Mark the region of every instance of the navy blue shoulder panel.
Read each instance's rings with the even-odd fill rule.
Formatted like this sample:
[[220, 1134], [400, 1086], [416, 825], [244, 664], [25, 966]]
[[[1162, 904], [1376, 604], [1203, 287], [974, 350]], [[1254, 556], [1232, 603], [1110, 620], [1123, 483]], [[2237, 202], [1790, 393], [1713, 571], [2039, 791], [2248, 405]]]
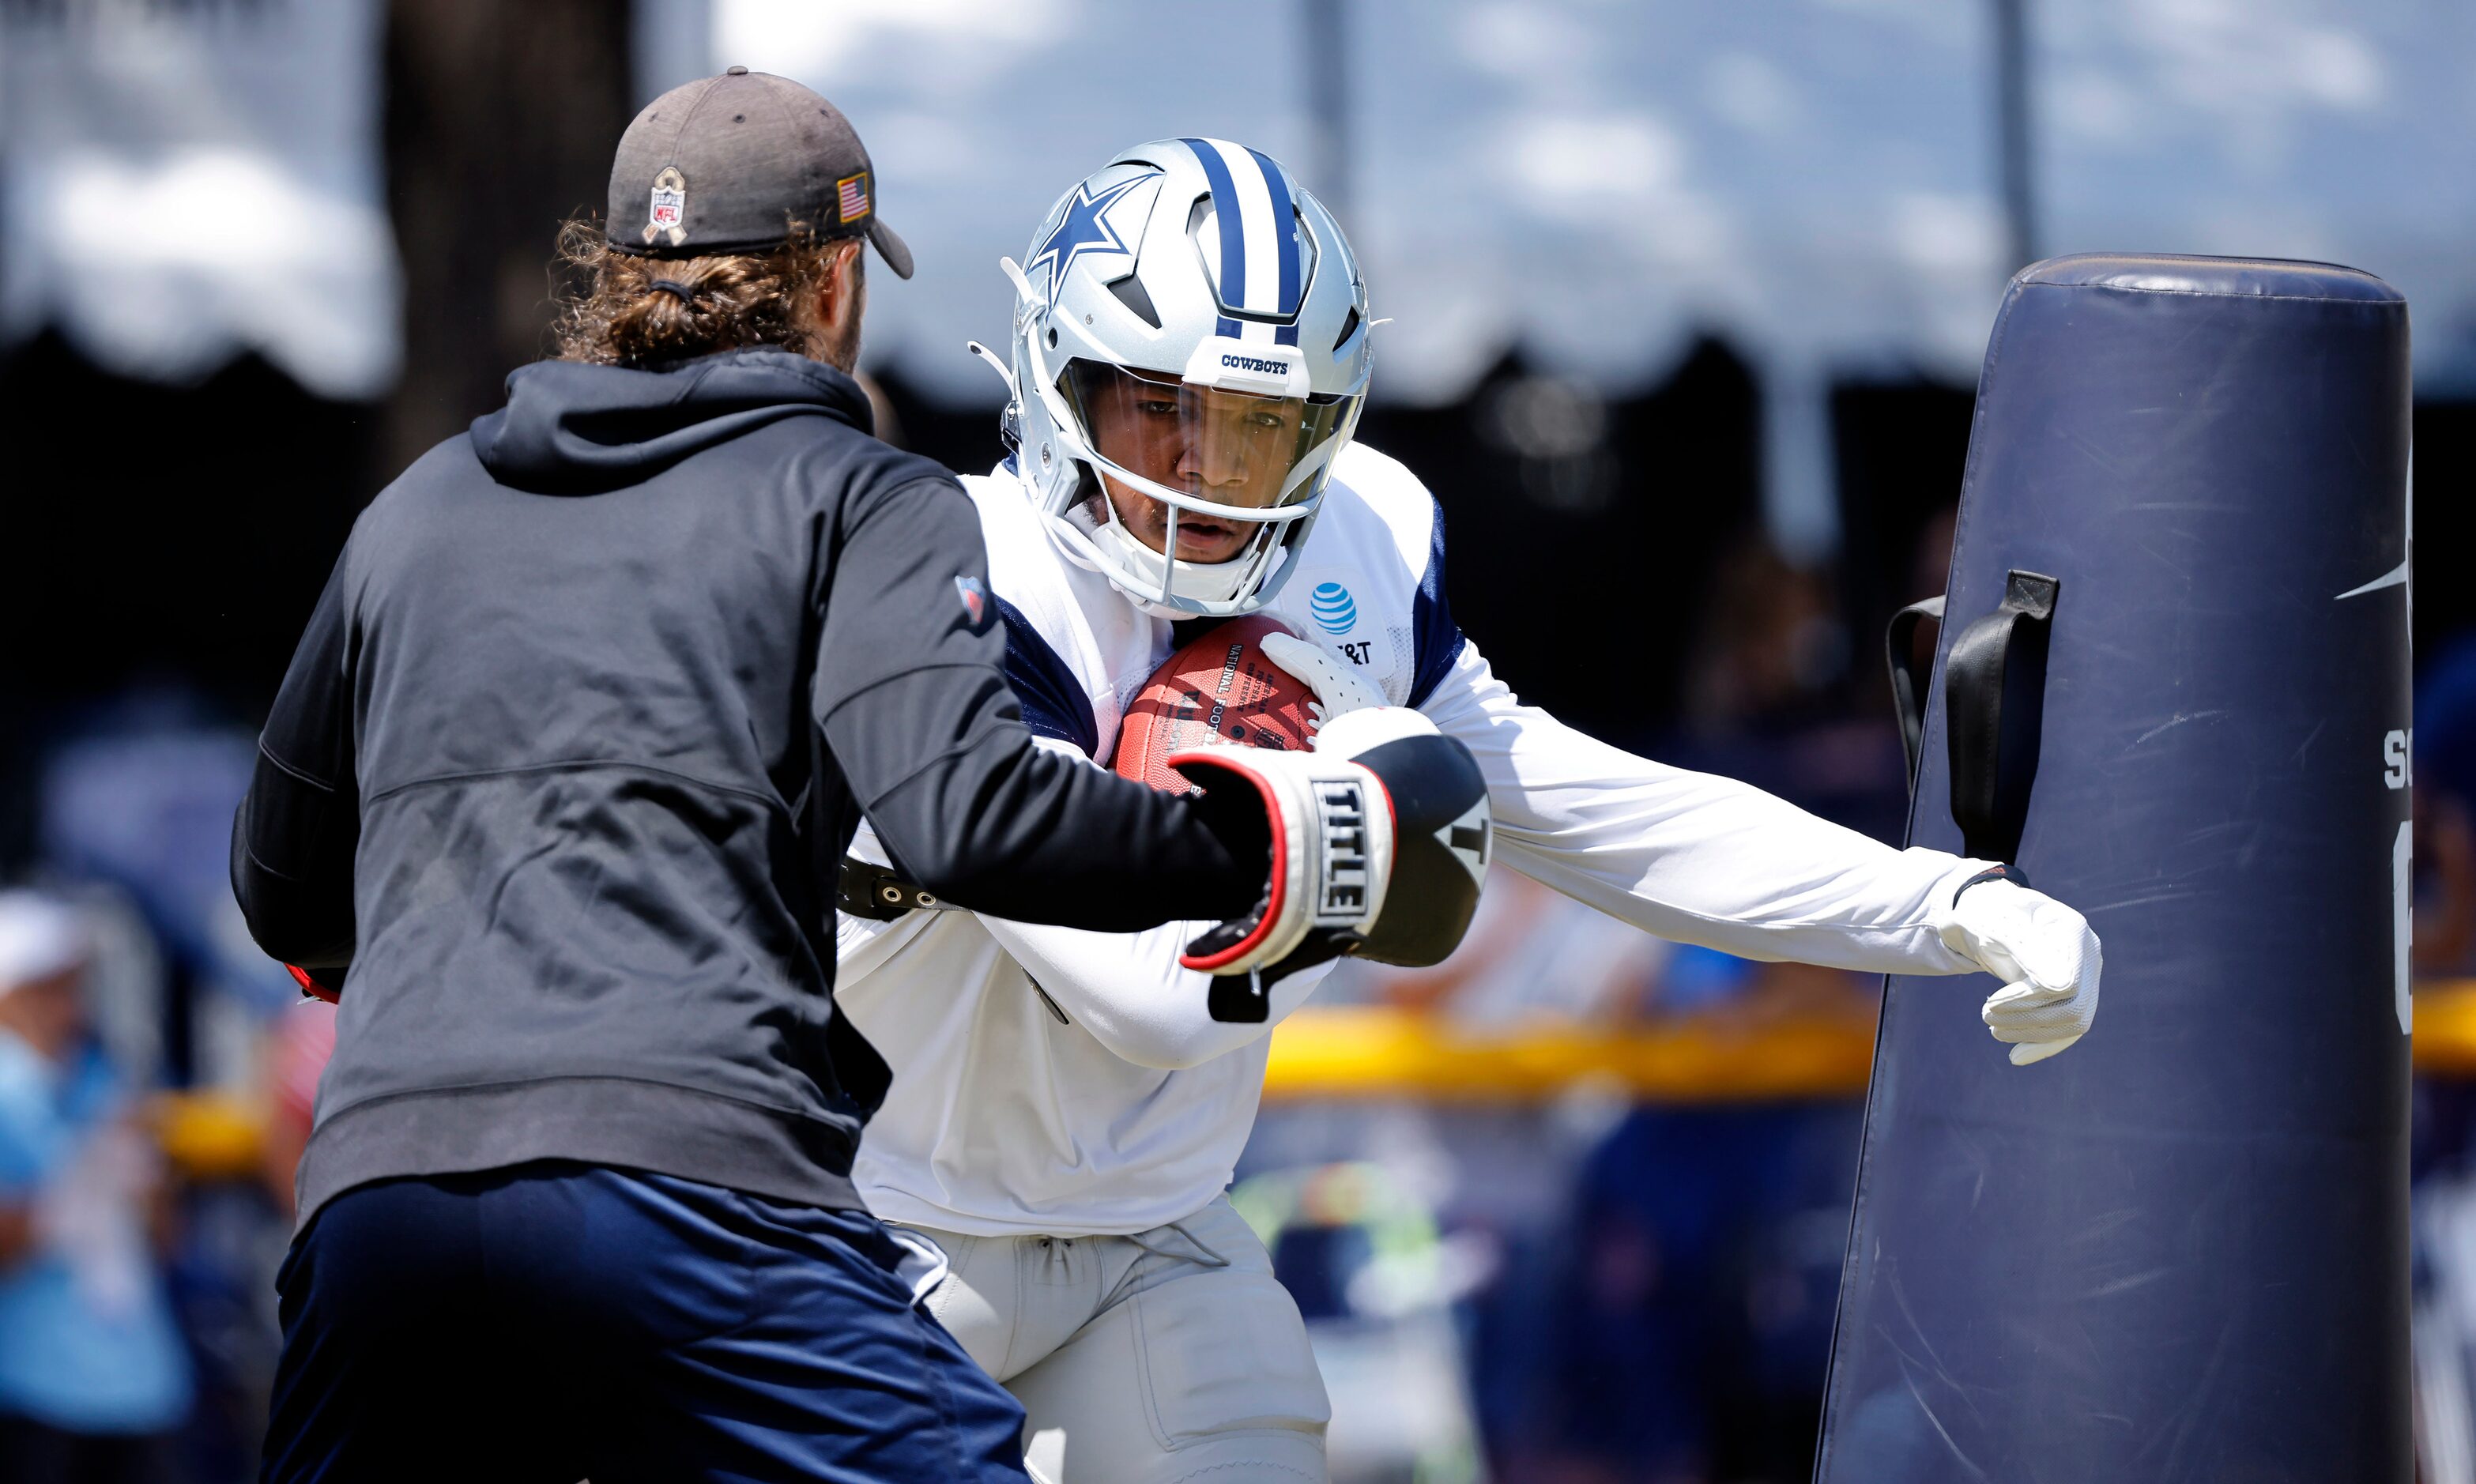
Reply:
[[1413, 620], [1415, 664], [1408, 704], [1414, 707], [1423, 705], [1450, 671], [1467, 642], [1451, 616], [1445, 589], [1445, 527], [1441, 506], [1435, 506], [1429, 559], [1414, 598]]
[[1097, 756], [1099, 746], [1097, 724], [1087, 696], [1067, 664], [1019, 609], [1000, 596], [994, 600], [1005, 630], [1006, 649], [1002, 672], [1021, 703], [1026, 725], [1036, 735], [1068, 742], [1089, 757]]

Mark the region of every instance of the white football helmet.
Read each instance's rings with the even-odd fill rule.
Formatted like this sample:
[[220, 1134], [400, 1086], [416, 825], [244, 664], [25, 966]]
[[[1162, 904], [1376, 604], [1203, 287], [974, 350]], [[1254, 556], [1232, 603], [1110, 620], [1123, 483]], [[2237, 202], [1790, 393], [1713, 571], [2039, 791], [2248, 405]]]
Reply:
[[[1010, 369], [975, 344], [1010, 383], [1007, 429], [1019, 472], [1069, 559], [1103, 574], [1148, 610], [1170, 617], [1236, 615], [1268, 603], [1288, 577], [1312, 525], [1334, 459], [1354, 432], [1372, 369], [1368, 302], [1354, 257], [1331, 214], [1268, 156], [1223, 140], [1160, 139], [1124, 151], [1052, 207], [1023, 265], [1003, 261], [1017, 290]], [[1252, 532], [1228, 559], [1207, 562], [1176, 556], [1180, 514]], [[1164, 550], [1155, 550], [1126, 527], [1102, 483], [1167, 507]]]

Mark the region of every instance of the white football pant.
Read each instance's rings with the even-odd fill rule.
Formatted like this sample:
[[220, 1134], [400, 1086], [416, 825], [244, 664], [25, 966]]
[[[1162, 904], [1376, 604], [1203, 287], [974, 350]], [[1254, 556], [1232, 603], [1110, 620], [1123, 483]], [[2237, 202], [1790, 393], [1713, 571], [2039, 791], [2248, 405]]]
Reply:
[[1185, 1219], [1129, 1236], [975, 1236], [910, 1226], [945, 1249], [951, 1270], [925, 1301], [969, 1354], [1026, 1406], [1027, 1466], [1041, 1484], [1324, 1484], [1327, 1399], [1298, 1306], [1274, 1276], [1268, 1251], [1224, 1197]]

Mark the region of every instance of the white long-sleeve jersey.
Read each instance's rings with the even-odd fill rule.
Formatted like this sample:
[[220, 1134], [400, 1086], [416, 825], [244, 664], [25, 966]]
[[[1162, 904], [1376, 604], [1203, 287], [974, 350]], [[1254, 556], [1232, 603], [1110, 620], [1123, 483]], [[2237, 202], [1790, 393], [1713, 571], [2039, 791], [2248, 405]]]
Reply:
[[[1209, 924], [1176, 923], [1136, 934], [1100, 934], [938, 910], [886, 922], [840, 918], [838, 1002], [895, 1069], [890, 1094], [864, 1132], [854, 1177], [873, 1209], [883, 1218], [979, 1235], [1128, 1233], [1159, 1225], [1201, 1208], [1226, 1185], [1257, 1111], [1270, 1030], [1307, 998], [1324, 968], [1280, 981], [1267, 1023], [1239, 1026], [1209, 1019], [1206, 977], [1177, 967], [1180, 947]], [[1266, 610], [1353, 661], [1396, 704], [1414, 705], [1473, 752], [1489, 783], [1498, 863], [1659, 936], [1758, 959], [1794, 959], [1861, 971], [1937, 974], [1974, 970], [1929, 927], [1929, 903], [1987, 864], [1925, 849], [1894, 850], [1734, 780], [1664, 766], [1604, 744], [1519, 701], [1453, 625], [1443, 593], [1443, 530], [1432, 496], [1401, 464], [1354, 442], [1341, 454], [1299, 569]], [[1044, 743], [1108, 764], [1125, 706], [1175, 648], [1170, 627], [1057, 553], [1019, 481], [1004, 468], [962, 482], [978, 507], [1009, 643], [1008, 675]]]

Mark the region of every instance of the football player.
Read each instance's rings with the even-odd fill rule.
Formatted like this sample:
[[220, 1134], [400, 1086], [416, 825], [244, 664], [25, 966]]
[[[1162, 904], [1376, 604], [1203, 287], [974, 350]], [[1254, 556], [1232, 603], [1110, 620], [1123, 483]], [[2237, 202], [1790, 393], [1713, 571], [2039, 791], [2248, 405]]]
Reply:
[[[1109, 765], [1127, 705], [1181, 640], [1228, 616], [1265, 611], [1307, 639], [1267, 638], [1266, 654], [1318, 690], [1325, 718], [1373, 705], [1415, 707], [1475, 754], [1486, 779], [1500, 863], [1652, 933], [1746, 956], [1901, 974], [1995, 974], [1983, 1020], [2023, 1065], [2064, 1050], [2089, 1028], [2098, 994], [2099, 944], [2079, 913], [2029, 888], [2008, 864], [1881, 845], [1736, 781], [1669, 768], [1597, 741], [1520, 702], [1453, 623], [1445, 591], [1445, 534], [1434, 499], [1407, 468], [1351, 438], [1372, 369], [1370, 301], [1350, 248], [1325, 209], [1261, 152], [1188, 137], [1128, 148], [1056, 203], [1011, 278], [1018, 296], [1006, 361], [975, 345], [1010, 383], [1005, 462], [964, 482], [978, 510], [1008, 642], [1007, 673], [1043, 745]], [[1114, 936], [942, 910], [895, 880], [864, 836], [847, 868], [837, 999], [900, 1073], [862, 1147], [855, 1175], [873, 1211], [931, 1237], [950, 1258], [931, 1311], [1028, 1408], [1028, 1459], [1036, 1476], [1118, 1481], [1322, 1479], [1326, 1401], [1299, 1312], [1223, 1194], [1258, 1107], [1268, 1030], [1305, 998], [1329, 964], [1243, 987], [1265, 1002], [1239, 1007], [1178, 959], [1197, 924]]]

